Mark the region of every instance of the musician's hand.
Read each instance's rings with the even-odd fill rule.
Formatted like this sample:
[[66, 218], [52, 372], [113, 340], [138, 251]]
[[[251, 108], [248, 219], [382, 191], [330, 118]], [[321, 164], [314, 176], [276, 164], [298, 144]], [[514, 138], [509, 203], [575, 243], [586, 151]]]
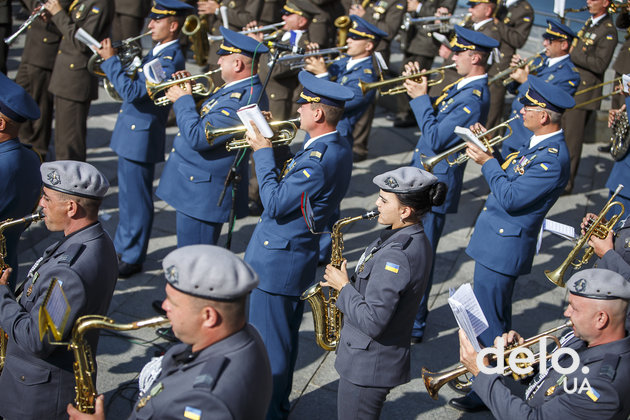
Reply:
[[[421, 80], [415, 79], [416, 80], [408, 79], [403, 82], [403, 87], [407, 90], [407, 94], [413, 99], [428, 93], [428, 78], [424, 76], [419, 79]], [[412, 63], [408, 63], [405, 65], [405, 69], [403, 73], [405, 76], [417, 73], [420, 73], [419, 65], [416, 61]]]
[[503, 335], [495, 338], [494, 344], [496, 348], [500, 348], [500, 346], [505, 346], [506, 342], [508, 346], [513, 345], [521, 345], [524, 341], [523, 337], [515, 331], [511, 330], [507, 333], [503, 333]]
[[518, 83], [522, 84], [526, 82], [529, 74], [529, 68], [530, 67], [526, 66], [524, 67], [515, 69], [510, 75], [510, 77]]
[[1, 275], [0, 278], [0, 285], [7, 285], [9, 280], [9, 277], [12, 271], [13, 270], [9, 267], [7, 267], [7, 268], [3, 270]]
[[306, 50], [310, 52], [315, 51], [320, 49], [320, 47], [318, 43], [316, 42], [309, 42], [306, 46]]
[[263, 43], [264, 41], [264, 36], [265, 36], [264, 32], [260, 31], [261, 32], [248, 33], [247, 36], [254, 39], [255, 40], [260, 43]]
[[44, 6], [49, 14], [53, 16], [60, 12], [62, 8], [58, 0], [47, 0], [44, 4]]
[[592, 247], [595, 254], [601, 259], [609, 250], [614, 250], [614, 241], [612, 232], [608, 232], [608, 234], [605, 239], [600, 239], [595, 235], [591, 235], [587, 244]]
[[67, 408], [67, 412], [69, 416], [69, 420], [105, 420], [104, 403], [104, 396], [101, 394], [96, 398], [95, 403], [95, 413], [91, 414], [83, 413], [76, 409], [72, 404], [68, 404]]
[[344, 259], [342, 263], [341, 268], [339, 269], [330, 264], [327, 265], [325, 270], [324, 277], [325, 281], [320, 282], [320, 286], [326, 286], [331, 287], [338, 291], [340, 291], [343, 287], [349, 283], [349, 280], [347, 272], [347, 261]]
[[362, 17], [366, 14], [366, 10], [359, 4], [352, 4], [349, 10], [348, 14], [351, 15], [355, 15], [361, 17]]
[[181, 71], [174, 72], [171, 77], [174, 79], [181, 79], [186, 77], [190, 77], [192, 75], [189, 71], [185, 70], [181, 70]]
[[253, 20], [249, 22], [242, 28], [243, 31], [248, 30], [250, 30], [258, 28], [258, 22], [255, 20]]
[[[581, 229], [581, 233], [583, 236], [586, 232], [586, 231], [589, 226], [589, 221], [594, 220], [592, 221], [596, 220], [597, 216], [596, 214], [592, 213], [587, 213], [583, 219], [581, 225], [580, 224]], [[605, 219], [604, 222], [605, 224]]]
[[445, 60], [451, 59], [452, 55], [452, 50], [444, 44], [440, 44], [438, 52], [438, 55]]
[[273, 120], [273, 116], [271, 112], [269, 111], [261, 111], [262, 114], [268, 122]]
[[441, 17], [444, 16], [450, 16], [451, 14], [448, 8], [444, 7], [439, 7], [436, 11], [435, 16]]
[[173, 104], [180, 98], [187, 95], [192, 95], [192, 86], [190, 82], [183, 82], [182, 84], [178, 84], [174, 85], [167, 89], [165, 93], [165, 97], [169, 99], [169, 101]]
[[304, 59], [306, 64], [305, 63], [304, 70], [316, 75], [326, 73], [327, 71], [327, 67], [324, 58], [320, 56], [311, 56], [313, 57], [308, 57]]
[[478, 355], [463, 329], [459, 329], [460, 355], [460, 360], [472, 375], [477, 376], [480, 371], [479, 367], [477, 364], [477, 355]]
[[207, 0], [209, 1], [201, 1], [197, 2], [197, 7], [199, 15], [210, 15], [215, 14], [217, 10], [220, 6], [216, 1], [212, 0]]
[[254, 152], [263, 148], [271, 148], [272, 144], [270, 140], [264, 137], [260, 132], [258, 128], [253, 121], [249, 121], [251, 122], [254, 133], [253, 135], [249, 133], [249, 129], [246, 133], [246, 137], [245, 138], [247, 142], [251, 148]]
[[485, 152], [481, 149], [475, 144], [471, 142], [467, 142], [467, 146], [466, 153], [470, 158], [478, 164], [481, 165], [485, 164], [488, 160], [494, 159], [493, 155], [491, 154], [489, 150]]
[[608, 119], [608, 127], [611, 128], [615, 120], [620, 113], [621, 112], [620, 109], [611, 109], [609, 110]]
[[522, 60], [522, 58], [520, 55], [516, 54], [514, 54], [511, 59], [510, 64], [511, 67], [517, 67]]
[[44, 10], [40, 16], [41, 19], [46, 23], [48, 23], [50, 21], [51, 15], [45, 8], [43, 4], [42, 4], [40, 5], [39, 5], [33, 9], [32, 14], [38, 13], [37, 12], [41, 9], [43, 9]]
[[112, 57], [116, 54], [114, 49], [112, 46], [111, 39], [109, 38], [105, 38], [101, 43], [101, 48], [97, 48], [97, 53], [100, 55], [103, 60], [106, 60]]

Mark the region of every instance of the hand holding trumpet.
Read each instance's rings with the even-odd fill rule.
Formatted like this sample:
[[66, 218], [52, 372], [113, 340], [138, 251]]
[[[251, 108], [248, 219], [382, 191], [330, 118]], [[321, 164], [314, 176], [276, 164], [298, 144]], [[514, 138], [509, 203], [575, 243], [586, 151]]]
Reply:
[[[596, 235], [591, 235], [589, 239], [587, 244], [592, 247], [595, 254], [600, 258], [601, 258], [609, 251], [614, 249], [614, 236], [612, 232], [613, 231], [609, 231], [605, 239], [601, 239]], [[584, 235], [588, 229], [590, 223], [591, 223], [597, 219], [597, 215], [592, 213], [587, 213], [582, 222], [580, 226], [582, 234]], [[606, 223], [605, 219], [601, 222]]]
[[[479, 365], [477, 363], [477, 356], [478, 354], [468, 339], [463, 329], [459, 329], [460, 353], [460, 361], [468, 370], [472, 375], [477, 376], [480, 371]], [[507, 346], [520, 345], [524, 344], [524, 340], [516, 331], [512, 330], [508, 332], [496, 337], [494, 343], [494, 347], [497, 349], [505, 349]], [[490, 363], [487, 356], [483, 361], [484, 365], [488, 366]]]
[[[166, 90], [165, 96], [170, 102], [174, 104], [177, 100], [183, 96], [188, 95], [192, 95], [192, 86], [189, 80], [181, 83], [175, 84]], [[179, 79], [191, 76], [190, 72], [184, 70], [173, 73], [173, 79]]]
[[[407, 91], [407, 94], [413, 99], [428, 93], [428, 77], [422, 76], [420, 79], [420, 81], [412, 79], [406, 79], [403, 83], [403, 85]], [[413, 62], [405, 64], [405, 69], [402, 76], [406, 76], [418, 73], [420, 73], [419, 62]], [[421, 72], [425, 72], [424, 68]]]
[[[485, 152], [475, 144], [471, 142], [466, 142], [467, 146], [466, 153], [470, 158], [478, 164], [481, 165], [485, 164], [488, 160], [495, 159], [490, 148]], [[477, 136], [487, 131], [483, 126], [483, 125], [478, 122], [469, 127], [472, 132]]]

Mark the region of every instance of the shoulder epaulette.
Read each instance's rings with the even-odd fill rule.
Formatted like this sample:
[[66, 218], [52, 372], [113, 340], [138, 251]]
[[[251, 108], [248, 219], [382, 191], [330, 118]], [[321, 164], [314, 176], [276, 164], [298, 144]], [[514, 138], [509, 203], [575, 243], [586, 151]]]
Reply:
[[368, 68], [365, 68], [364, 71], [365, 74], [372, 74], [372, 70]]
[[481, 98], [482, 94], [480, 90], [476, 89], [474, 89], [472, 93], [474, 93], [472, 94], [478, 97]]
[[608, 353], [604, 355], [598, 376], [610, 382], [614, 380], [618, 364], [620, 358], [618, 354]]
[[234, 98], [238, 100], [240, 100], [242, 96], [242, 92], [233, 92], [232, 94], [231, 92], [230, 98]]
[[322, 157], [323, 157], [328, 146], [325, 142], [318, 142], [313, 145], [313, 146], [309, 155], [309, 159], [313, 159], [319, 161], [321, 161]]
[[61, 264], [72, 265], [80, 254], [84, 248], [84, 244], [78, 243], [74, 243], [76, 244], [71, 244], [57, 260], [57, 263]]
[[206, 388], [212, 390], [221, 374], [228, 362], [227, 358], [221, 356], [211, 358], [204, 363], [204, 367], [199, 374], [194, 380], [193, 384], [193, 388]]

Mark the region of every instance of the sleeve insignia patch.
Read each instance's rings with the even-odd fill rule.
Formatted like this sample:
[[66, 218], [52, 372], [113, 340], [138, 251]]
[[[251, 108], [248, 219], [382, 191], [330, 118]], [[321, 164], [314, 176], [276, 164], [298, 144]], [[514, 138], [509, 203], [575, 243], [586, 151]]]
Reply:
[[311, 174], [308, 172], [309, 171], [305, 169], [301, 172], [308, 178], [310, 178]]
[[546, 172], [548, 169], [547, 165], [546, 165], [542, 163], [540, 165]]
[[613, 40], [613, 39], [612, 35], [607, 35], [606, 38], [608, 40]]
[[399, 269], [399, 265], [389, 262], [387, 262], [385, 268], [385, 270], [395, 273], [398, 273]]
[[238, 100], [241, 99], [242, 95], [242, 93], [240, 92], [233, 92], [230, 96], [230, 98], [234, 98]]
[[185, 409], [184, 414], [184, 418], [194, 420], [200, 420], [201, 418], [202, 411], [199, 409], [187, 406]]
[[310, 153], [310, 157], [315, 157], [321, 159], [322, 155], [322, 153], [318, 151], [313, 151]]
[[595, 402], [599, 399], [600, 395], [596, 390], [591, 387], [590, 386], [590, 390], [586, 392], [586, 395], [590, 398]]
[[522, 19], [526, 22], [530, 22], [531, 20], [531, 18], [529, 17], [525, 17]]
[[163, 58], [166, 60], [172, 61], [173, 59], [173, 57], [171, 56], [164, 56]]
[[95, 14], [99, 14], [100, 12], [100, 8], [98, 7], [93, 7], [91, 10], [91, 12]]
[[230, 114], [227, 110], [223, 109], [222, 108], [221, 113], [222, 113], [227, 116], [230, 116]]
[[466, 113], [470, 114], [472, 112], [467, 108], [469, 107], [463, 107], [463, 109]]
[[396, 7], [397, 9], [402, 10], [404, 9], [403, 5], [401, 4], [397, 4]]
[[572, 81], [568, 81], [568, 82], [571, 86], [575, 86], [575, 83]]
[[474, 93], [472, 94], [478, 97], [481, 98], [482, 95], [480, 90], [474, 89], [472, 93]]

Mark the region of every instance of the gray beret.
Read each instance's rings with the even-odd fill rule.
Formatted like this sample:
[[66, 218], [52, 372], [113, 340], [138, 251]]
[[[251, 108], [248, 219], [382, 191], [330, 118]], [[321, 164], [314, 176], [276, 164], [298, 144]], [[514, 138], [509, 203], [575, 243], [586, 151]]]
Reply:
[[64, 193], [81, 197], [95, 199], [99, 199], [103, 198], [109, 187], [109, 183], [105, 176], [92, 165], [85, 162], [66, 160], [43, 163], [40, 167], [40, 171], [43, 183], [45, 187]]
[[258, 277], [251, 267], [240, 258], [228, 250], [221, 247], [210, 245], [192, 245], [176, 249], [166, 256], [162, 264], [167, 282], [176, 289], [184, 293], [201, 298], [217, 300], [234, 300], [247, 294], [258, 285]]
[[425, 189], [438, 182], [438, 179], [434, 175], [416, 167], [409, 166], [403, 167], [384, 173], [373, 178], [373, 183], [383, 190], [388, 192], [399, 193], [406, 193], [420, 191]]
[[611, 270], [594, 268], [582, 270], [572, 275], [566, 285], [570, 293], [580, 296], [595, 299], [609, 300], [614, 299], [630, 299], [630, 283], [621, 275]]

